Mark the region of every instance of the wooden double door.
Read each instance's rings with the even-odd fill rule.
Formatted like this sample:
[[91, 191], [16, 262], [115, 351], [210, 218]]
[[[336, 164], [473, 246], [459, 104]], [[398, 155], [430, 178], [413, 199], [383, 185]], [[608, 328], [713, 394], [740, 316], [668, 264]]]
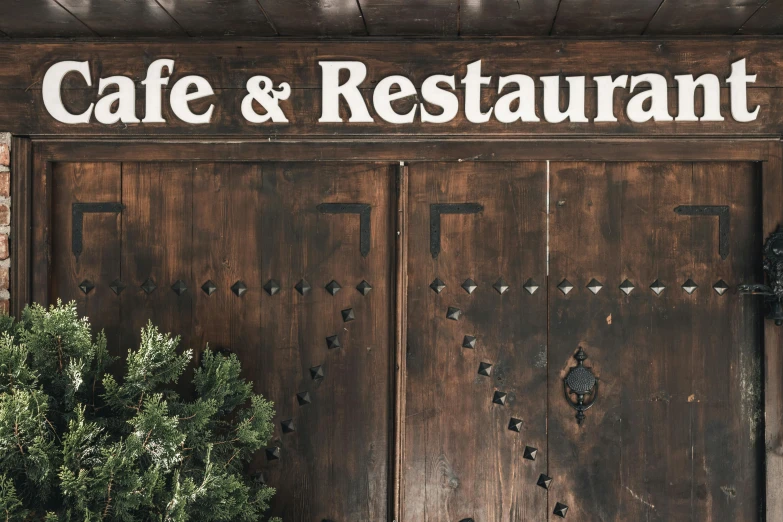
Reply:
[[593, 521], [759, 520], [763, 512], [762, 314], [757, 300], [737, 294], [737, 284], [761, 280], [761, 223], [759, 174], [755, 163], [583, 163], [544, 161], [387, 164], [279, 162], [239, 163], [57, 163], [52, 166], [51, 297], [75, 301], [96, 327], [105, 329], [116, 354], [136, 344], [140, 327], [149, 320], [183, 336], [182, 345], [200, 352], [207, 345], [236, 352], [256, 390], [276, 403], [275, 451], [261, 453], [253, 465], [277, 491], [273, 510], [287, 521], [379, 521], [383, 520], [477, 522], [566, 520]]

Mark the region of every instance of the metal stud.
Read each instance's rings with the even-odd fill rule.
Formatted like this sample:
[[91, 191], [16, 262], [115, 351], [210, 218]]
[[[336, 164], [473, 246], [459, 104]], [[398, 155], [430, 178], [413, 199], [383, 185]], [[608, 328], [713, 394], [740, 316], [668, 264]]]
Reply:
[[341, 289], [342, 288], [338, 282], [334, 280], [331, 280], [325, 287], [328, 293], [332, 295], [333, 296], [337, 294]]
[[118, 278], [116, 279], [110, 283], [110, 289], [117, 295], [119, 295], [127, 286], [122, 280]]
[[365, 296], [369, 294], [369, 293], [373, 288], [366, 280], [362, 280], [357, 286], [356, 288], [361, 294]]
[[666, 287], [657, 279], [650, 285], [650, 289], [657, 295], [660, 295], [664, 291]]
[[536, 281], [531, 278], [529, 278], [522, 287], [531, 295], [533, 295], [537, 290], [540, 286]]
[[280, 458], [281, 450], [279, 447], [270, 447], [265, 449], [266, 456], [268, 461], [277, 460]]
[[635, 288], [633, 284], [630, 280], [626, 279], [621, 283], [620, 288], [621, 291], [627, 295], [630, 295], [631, 293], [634, 289]]
[[684, 284], [683, 282], [682, 288], [686, 293], [690, 295], [694, 293], [698, 287], [698, 286], [693, 280], [689, 278]]
[[725, 281], [721, 279], [713, 285], [713, 288], [718, 295], [721, 296], [725, 294], [728, 291], [729, 287], [725, 282]]
[[537, 481], [537, 485], [543, 488], [548, 490], [550, 486], [553, 479], [545, 474], [541, 474], [538, 479]]
[[232, 292], [239, 297], [243, 296], [247, 291], [247, 287], [242, 280], [237, 280], [231, 287]]
[[476, 337], [469, 335], [465, 335], [463, 339], [462, 346], [464, 348], [475, 349], [475, 348], [477, 341]]
[[534, 461], [536, 460], [537, 452], [538, 452], [537, 448], [529, 447], [531, 446], [526, 446], [524, 449], [523, 454], [523, 458], [529, 460]]
[[463, 312], [459, 309], [454, 307], [448, 307], [446, 317], [451, 320], [457, 321], [459, 320], [462, 313]]
[[297, 400], [299, 405], [302, 406], [312, 403], [311, 398], [309, 392], [305, 391], [306, 392], [301, 392], [297, 393]]
[[501, 405], [505, 405], [507, 400], [507, 394], [503, 392], [497, 391], [495, 391], [493, 397], [492, 402], [495, 404]]
[[179, 296], [183, 295], [187, 291], [187, 287], [183, 280], [177, 280], [171, 287], [172, 290]]
[[566, 279], [563, 279], [557, 287], [564, 295], [566, 295], [574, 288], [572, 284]]
[[587, 288], [595, 295], [597, 295], [603, 287], [603, 284], [599, 281], [594, 278], [587, 284]]
[[291, 433], [295, 431], [295, 427], [293, 421], [293, 419], [287, 419], [289, 420], [285, 420], [281, 421], [281, 428], [283, 433]]
[[508, 284], [505, 281], [501, 276], [495, 283], [493, 287], [500, 295], [504, 294], [509, 288]]
[[90, 280], [86, 279], [79, 284], [79, 286], [80, 290], [86, 295], [90, 293], [95, 287], [95, 286]]
[[340, 348], [341, 344], [338, 335], [332, 335], [334, 336], [330, 336], [326, 337], [326, 341], [328, 349], [333, 349]]
[[263, 287], [263, 288], [271, 297], [279, 292], [281, 287], [277, 281], [271, 278]]
[[318, 365], [310, 368], [309, 371], [312, 379], [315, 380], [323, 379], [324, 377], [324, 371], [322, 366]]
[[480, 362], [478, 370], [478, 374], [485, 376], [491, 376], [492, 366], [492, 364], [484, 362]]
[[157, 288], [155, 283], [154, 282], [151, 278], [148, 278], [141, 286], [141, 287], [144, 291], [146, 294], [150, 294]]
[[508, 427], [509, 430], [519, 433], [522, 429], [523, 421], [520, 419], [514, 418], [512, 417], [509, 422]]
[[557, 502], [553, 512], [553, 514], [561, 518], [566, 518], [566, 515], [568, 510], [568, 506], [559, 502]]
[[446, 285], [443, 281], [438, 278], [435, 278], [429, 286], [435, 293], [440, 294], [446, 287]]
[[217, 286], [216, 285], [212, 280], [207, 280], [201, 287], [202, 291], [208, 295], [210, 296], [217, 290]]
[[303, 296], [305, 296], [311, 289], [310, 283], [305, 280], [306, 279], [302, 279], [295, 285], [295, 289]]
[[340, 311], [344, 322], [349, 322], [355, 320], [355, 316], [354, 312], [352, 308], [351, 308]]
[[472, 279], [468, 278], [462, 283], [462, 287], [468, 294], [472, 294], [475, 290], [477, 287], [477, 285]]

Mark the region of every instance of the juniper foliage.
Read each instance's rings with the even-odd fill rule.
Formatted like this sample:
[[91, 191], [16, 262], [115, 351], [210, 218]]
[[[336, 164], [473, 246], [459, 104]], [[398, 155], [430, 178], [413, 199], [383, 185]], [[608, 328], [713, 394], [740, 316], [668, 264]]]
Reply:
[[193, 400], [186, 400], [172, 389], [192, 359], [192, 351], [177, 352], [179, 338], [159, 332], [151, 323], [142, 330], [139, 349], [129, 350], [121, 379], [107, 372], [112, 361], [103, 332], [93, 336], [88, 320], [78, 318], [75, 304], [58, 303], [47, 309], [36, 304], [27, 308], [18, 323], [7, 317], [0, 318], [0, 517], [8, 521], [213, 521], [261, 521], [275, 490], [253, 479], [245, 472], [252, 455], [266, 445], [272, 434], [273, 404], [252, 392], [252, 384], [241, 378], [238, 358], [206, 350], [193, 377]]

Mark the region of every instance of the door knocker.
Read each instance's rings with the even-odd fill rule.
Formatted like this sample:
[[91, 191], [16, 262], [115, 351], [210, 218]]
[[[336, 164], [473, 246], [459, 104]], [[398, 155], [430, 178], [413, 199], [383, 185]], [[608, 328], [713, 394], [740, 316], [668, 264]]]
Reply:
[[[585, 411], [591, 408], [597, 399], [598, 389], [598, 381], [591, 368], [586, 367], [582, 364], [589, 357], [580, 346], [574, 356], [578, 364], [569, 370], [563, 382], [565, 396], [570, 406], [576, 410], [575, 418], [580, 426], [585, 417]], [[575, 395], [575, 399], [571, 398]]]
[[766, 284], [744, 284], [739, 286], [740, 293], [764, 296], [765, 302], [767, 308], [766, 313], [767, 318], [774, 321], [777, 326], [783, 325], [783, 231], [779, 225], [775, 232], [769, 236], [764, 246], [763, 255], [763, 269], [766, 276]]

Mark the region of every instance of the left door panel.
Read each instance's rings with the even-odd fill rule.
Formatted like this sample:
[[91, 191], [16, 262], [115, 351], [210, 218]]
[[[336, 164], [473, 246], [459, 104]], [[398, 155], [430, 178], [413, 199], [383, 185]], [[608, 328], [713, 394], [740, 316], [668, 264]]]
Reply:
[[[123, 355], [138, 342], [139, 330], [148, 320], [183, 337], [182, 348], [193, 348], [196, 361], [206, 345], [232, 350], [241, 359], [245, 375], [276, 407], [274, 446], [280, 447], [279, 459], [258, 458], [254, 465], [277, 490], [272, 512], [288, 521], [337, 520], [383, 520], [387, 518], [392, 424], [392, 334], [389, 310], [393, 308], [392, 260], [395, 169], [386, 165], [352, 165], [293, 163], [59, 163], [51, 168], [50, 298], [76, 301], [81, 314], [88, 315], [95, 329], [105, 329], [115, 355]], [[281, 422], [292, 420], [294, 431], [282, 431]]]

